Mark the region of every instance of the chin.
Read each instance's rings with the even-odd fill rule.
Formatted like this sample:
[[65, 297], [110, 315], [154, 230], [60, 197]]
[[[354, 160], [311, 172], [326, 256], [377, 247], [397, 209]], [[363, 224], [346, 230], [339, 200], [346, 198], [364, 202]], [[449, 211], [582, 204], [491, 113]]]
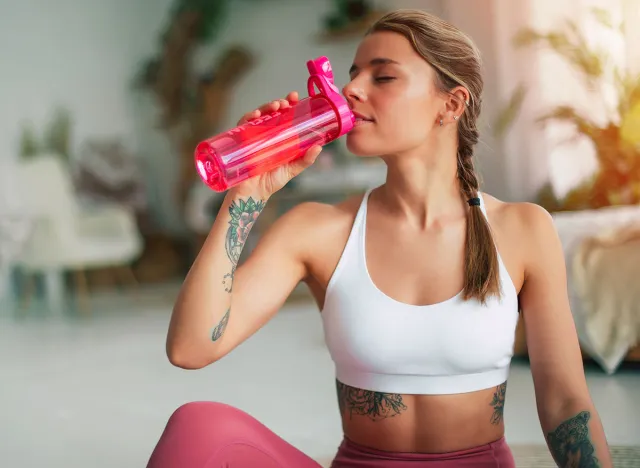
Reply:
[[346, 137], [346, 146], [350, 153], [359, 157], [375, 157], [381, 155], [381, 145], [375, 143], [375, 139], [364, 135], [356, 135], [350, 132]]

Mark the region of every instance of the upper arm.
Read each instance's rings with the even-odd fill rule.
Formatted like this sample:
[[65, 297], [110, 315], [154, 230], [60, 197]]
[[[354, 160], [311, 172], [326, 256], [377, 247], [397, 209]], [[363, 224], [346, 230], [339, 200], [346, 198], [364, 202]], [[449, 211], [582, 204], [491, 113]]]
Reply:
[[279, 218], [261, 235], [255, 248], [238, 267], [234, 275], [231, 297], [230, 313], [224, 336], [220, 340], [216, 358], [220, 359], [253, 334], [274, 316], [300, 281], [306, 276], [310, 223], [317, 204], [305, 203], [295, 207]]
[[557, 405], [561, 405], [568, 400], [588, 398], [588, 393], [577, 334], [570, 307], [567, 288], [567, 279], [564, 255], [561, 243], [551, 216], [541, 207], [531, 204], [522, 204], [519, 213], [525, 269], [524, 283], [520, 295], [520, 305], [524, 318], [527, 344], [536, 393], [539, 407], [552, 409]]

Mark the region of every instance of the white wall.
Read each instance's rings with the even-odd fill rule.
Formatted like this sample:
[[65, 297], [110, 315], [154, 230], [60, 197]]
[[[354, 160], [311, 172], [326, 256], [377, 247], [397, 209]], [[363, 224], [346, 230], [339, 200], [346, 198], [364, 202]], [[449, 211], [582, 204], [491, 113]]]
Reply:
[[494, 19], [493, 31], [494, 57], [497, 72], [494, 79], [497, 87], [495, 106], [496, 112], [509, 101], [518, 86], [523, 85], [527, 88], [527, 96], [518, 118], [513, 123], [500, 146], [503, 155], [504, 167], [504, 182], [510, 201], [526, 201], [533, 200], [539, 190], [549, 179], [548, 145], [541, 128], [532, 123], [532, 116], [543, 114], [546, 109], [539, 77], [549, 73], [550, 69], [544, 67], [540, 64], [538, 52], [533, 50], [516, 49], [512, 41], [516, 34], [524, 27], [532, 26], [535, 6], [540, 4], [540, 0], [520, 0], [516, 2], [509, 0], [495, 0], [492, 4]]
[[480, 141], [476, 149], [477, 168], [482, 179], [482, 189], [501, 199], [510, 199], [512, 196], [505, 169], [504, 153], [500, 142], [493, 137], [493, 122], [499, 107], [500, 91], [495, 35], [496, 21], [495, 0], [476, 0], [469, 2], [462, 0], [446, 0], [443, 4], [443, 17], [469, 35], [477, 45], [482, 55], [484, 78], [484, 85], [482, 111], [479, 123]]
[[0, 98], [0, 161], [15, 157], [18, 150], [20, 126], [22, 122], [33, 122], [39, 132], [43, 129], [56, 105], [64, 105], [71, 110], [75, 119], [74, 144], [91, 135], [131, 135], [133, 126], [128, 86], [137, 62], [155, 47], [157, 30], [166, 11], [167, 0], [54, 0], [22, 0], [18, 2], [5, 2], [0, 13], [0, 59], [2, 64]]

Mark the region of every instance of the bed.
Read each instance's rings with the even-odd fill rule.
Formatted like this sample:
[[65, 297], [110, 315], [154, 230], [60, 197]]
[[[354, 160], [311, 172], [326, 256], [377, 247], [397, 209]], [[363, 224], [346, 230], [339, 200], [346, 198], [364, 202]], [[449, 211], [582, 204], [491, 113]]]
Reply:
[[[614, 373], [623, 361], [640, 361], [640, 206], [622, 206], [592, 210], [553, 213], [553, 217], [562, 243], [566, 261], [570, 302], [584, 357], [595, 361], [609, 374]], [[516, 331], [515, 356], [527, 356], [524, 324], [521, 319]]]

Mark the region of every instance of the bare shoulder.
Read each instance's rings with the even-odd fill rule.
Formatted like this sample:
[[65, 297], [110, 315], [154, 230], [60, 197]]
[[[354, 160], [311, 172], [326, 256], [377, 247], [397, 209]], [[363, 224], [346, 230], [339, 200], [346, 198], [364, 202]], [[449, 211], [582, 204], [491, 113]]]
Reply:
[[350, 229], [362, 200], [363, 195], [355, 195], [337, 204], [332, 204], [317, 202], [304, 202], [297, 205], [278, 218], [271, 230], [287, 239], [289, 243], [294, 244], [303, 251], [317, 251], [321, 245], [329, 243], [334, 239], [340, 238], [346, 229]]
[[558, 234], [551, 214], [541, 206], [530, 202], [504, 202], [490, 195], [483, 194], [490, 220], [501, 233], [508, 237], [509, 241], [518, 244], [521, 250], [533, 255], [550, 247], [555, 247], [558, 242]]
[[279, 218], [277, 222], [289, 228], [294, 228], [309, 231], [318, 232], [322, 234], [325, 229], [331, 229], [334, 224], [339, 224], [352, 219], [357, 211], [362, 200], [362, 195], [356, 195], [345, 200], [337, 204], [332, 204], [317, 202], [304, 202], [299, 204], [292, 208]]

